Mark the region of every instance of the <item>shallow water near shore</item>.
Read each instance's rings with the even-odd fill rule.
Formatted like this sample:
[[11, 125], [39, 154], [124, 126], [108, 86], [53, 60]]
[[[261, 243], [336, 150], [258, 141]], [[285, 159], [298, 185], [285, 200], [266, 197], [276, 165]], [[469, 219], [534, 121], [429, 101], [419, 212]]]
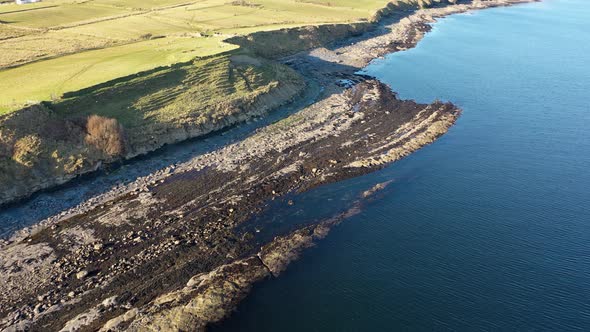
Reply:
[[212, 331], [430, 331], [434, 330], [489, 331], [541, 330], [562, 331], [590, 330], [590, 188], [590, 105], [587, 100], [590, 87], [590, 7], [585, 0], [548, 0], [539, 3], [461, 14], [442, 19], [414, 50], [393, 54], [370, 65], [365, 71], [389, 84], [403, 97], [425, 102], [439, 99], [452, 101], [465, 110], [462, 117], [449, 133], [433, 144], [380, 172], [326, 186], [293, 198], [294, 206], [277, 202], [257, 222], [286, 225], [311, 222], [345, 210], [360, 192], [381, 181], [394, 181], [376, 200], [366, 203], [362, 212], [346, 221], [278, 278], [259, 284], [231, 318]]

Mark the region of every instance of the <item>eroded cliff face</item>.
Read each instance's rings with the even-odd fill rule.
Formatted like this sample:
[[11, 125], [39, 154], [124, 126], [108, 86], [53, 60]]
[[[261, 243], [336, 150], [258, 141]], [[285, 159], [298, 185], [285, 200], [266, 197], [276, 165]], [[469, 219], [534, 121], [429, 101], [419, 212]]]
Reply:
[[374, 27], [370, 22], [357, 22], [359, 23], [341, 24], [330, 24], [283, 29], [271, 31], [258, 32], [245, 36], [239, 36], [227, 39], [227, 42], [238, 45], [259, 56], [271, 59], [276, 59], [328, 44], [335, 41], [360, 35]]
[[0, 120], [0, 204], [11, 200], [54, 185], [67, 182], [78, 174], [92, 171], [99, 167], [101, 160], [107, 160], [108, 156], [92, 146], [85, 143], [84, 139], [86, 135], [84, 121], [62, 119], [42, 105], [37, 105], [6, 116]]
[[393, 15], [402, 16], [407, 16], [419, 9], [442, 5], [455, 4], [457, 0], [393, 0], [364, 21], [342, 24], [326, 24], [259, 32], [244, 36], [239, 36], [227, 39], [226, 41], [240, 46], [259, 56], [271, 59], [276, 59], [314, 48], [328, 45], [337, 41], [361, 35], [374, 29], [382, 19]]

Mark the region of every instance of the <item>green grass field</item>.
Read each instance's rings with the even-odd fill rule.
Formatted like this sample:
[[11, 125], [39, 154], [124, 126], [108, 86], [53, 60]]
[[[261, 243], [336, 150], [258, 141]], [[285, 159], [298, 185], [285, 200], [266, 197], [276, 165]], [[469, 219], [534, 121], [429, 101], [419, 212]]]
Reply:
[[148, 70], [157, 67], [188, 61], [196, 57], [211, 55], [235, 48], [235, 46], [223, 43], [219, 37], [201, 38], [164, 38], [144, 41], [127, 45], [79, 53], [44, 61], [40, 61], [0, 72], [0, 105], [0, 114], [19, 108], [23, 102], [30, 103], [57, 99], [65, 93], [85, 88], [117, 78]]
[[0, 114], [16, 110], [27, 104], [59, 99], [63, 94], [161, 66], [165, 66], [227, 51], [236, 47], [223, 42], [228, 37], [260, 31], [314, 24], [362, 21], [387, 4], [388, 0], [258, 0], [242, 1], [220, 0], [95, 0], [85, 1], [63, 0], [47, 0], [42, 2], [28, 5], [0, 4]]

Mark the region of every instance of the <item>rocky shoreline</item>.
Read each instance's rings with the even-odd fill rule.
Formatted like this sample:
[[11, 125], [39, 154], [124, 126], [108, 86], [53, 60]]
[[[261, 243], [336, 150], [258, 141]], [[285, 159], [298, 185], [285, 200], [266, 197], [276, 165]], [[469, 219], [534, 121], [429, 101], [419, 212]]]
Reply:
[[[253, 234], [237, 232], [236, 227], [263, 210], [268, 200], [281, 198], [284, 194], [305, 191], [320, 185], [363, 174], [382, 167], [392, 159], [398, 159], [431, 142], [446, 131], [460, 114], [452, 104], [421, 105], [410, 101], [401, 101], [384, 85], [376, 81], [365, 81], [342, 93], [333, 95], [243, 141], [198, 158], [180, 167], [146, 187], [137, 188], [85, 213], [66, 218], [1, 248], [0, 292], [5, 295], [0, 301], [3, 327], [21, 327], [33, 330], [57, 330], [65, 326], [84, 326], [89, 330], [96, 330], [108, 321], [137, 308], [138, 314], [151, 312], [154, 300], [163, 295], [175, 292], [190, 279], [259, 252]], [[261, 256], [274, 275], [290, 257], [288, 248], [284, 249], [285, 240], [279, 240], [275, 249], [261, 250]], [[174, 323], [203, 325], [217, 320], [216, 316], [188, 316]], [[114, 305], [95, 319], [88, 320], [98, 305], [114, 296], [120, 305]], [[215, 297], [208, 297], [204, 302], [218, 307]], [[142, 330], [146, 320], [139, 320], [138, 330]]]
[[[34, 136], [39, 132], [65, 131], [50, 126], [55, 126], [67, 128], [76, 127], [80, 119], [59, 119], [48, 104], [34, 105], [0, 117], [0, 162], [0, 186], [0, 207], [26, 200], [34, 193], [58, 187], [76, 179], [80, 176], [96, 172], [122, 160], [126, 160], [153, 152], [168, 144], [173, 144], [221, 130], [267, 113], [285, 105], [300, 97], [304, 89], [303, 80], [287, 80], [283, 79], [265, 93], [227, 105], [221, 112], [226, 115], [203, 121], [197, 121], [198, 114], [182, 119], [177, 123], [163, 123], [153, 128], [145, 128], [140, 132], [129, 132], [125, 135], [133, 138], [123, 155], [109, 157], [85, 144], [73, 133], [55, 137], [41, 134], [42, 150], [57, 150], [55, 161], [44, 153], [38, 162], [25, 167], [19, 162], [12, 162], [14, 155], [10, 151], [15, 149], [14, 140]], [[529, 1], [525, 0], [504, 0], [476, 1], [472, 3], [450, 6], [439, 4], [433, 9], [416, 11], [418, 2], [410, 0], [397, 0], [391, 2], [367, 21], [347, 24], [331, 24], [284, 29], [230, 38], [226, 41], [235, 44], [258, 58], [249, 58], [248, 63], [271, 62], [283, 56], [288, 56], [300, 51], [331, 44], [338, 41], [365, 40], [363, 44], [356, 43], [353, 48], [342, 48], [346, 56], [339, 55], [339, 59], [358, 68], [364, 67], [370, 61], [387, 53], [412, 47], [412, 38], [420, 39], [423, 32], [429, 29], [428, 23], [432, 22], [438, 17], [462, 11]], [[390, 34], [386, 28], [387, 22], [401, 19]], [[239, 66], [242, 61], [232, 61], [232, 66]], [[403, 35], [420, 31], [413, 37]], [[231, 58], [236, 60], [244, 55], [238, 55]], [[61, 142], [65, 137], [69, 137], [65, 142]], [[84, 131], [83, 127], [76, 131]], [[26, 153], [37, 151], [32, 149]]]
[[347, 212], [328, 220], [278, 235], [270, 243], [258, 243], [253, 234], [237, 228], [264, 210], [269, 200], [284, 199], [285, 194], [303, 192], [322, 185], [372, 172], [406, 156], [443, 135], [458, 118], [460, 111], [453, 104], [436, 102], [429, 105], [401, 100], [384, 84], [355, 73], [373, 59], [394, 51], [413, 47], [429, 29], [428, 24], [438, 17], [474, 9], [528, 2], [524, 0], [490, 0], [417, 11], [386, 28], [391, 32], [354, 40], [352, 45], [316, 49], [284, 59], [286, 64], [320, 83], [325, 88], [322, 100], [285, 119], [262, 129], [249, 138], [174, 167], [170, 167], [25, 230], [0, 245], [0, 328], [8, 331], [27, 330], [39, 331], [202, 330], [209, 324], [224, 319], [248, 292], [253, 283], [279, 274], [303, 250], [325, 236], [333, 226], [358, 212], [363, 202], [387, 184], [382, 184], [364, 193]]

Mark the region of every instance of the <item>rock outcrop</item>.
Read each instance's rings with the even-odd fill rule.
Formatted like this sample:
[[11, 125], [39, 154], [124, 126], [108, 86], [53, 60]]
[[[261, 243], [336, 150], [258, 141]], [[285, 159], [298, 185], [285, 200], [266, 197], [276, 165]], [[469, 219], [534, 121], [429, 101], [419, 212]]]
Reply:
[[[140, 188], [130, 185], [129, 190], [102, 203], [49, 222], [0, 246], [0, 274], [4, 282], [0, 283], [0, 317], [0, 327], [54, 330], [83, 326], [85, 330], [98, 329], [107, 323], [135, 330], [158, 329], [184, 330], [187, 326], [200, 327], [223, 318], [248, 291], [252, 283], [271, 275], [276, 276], [305, 248], [329, 231], [329, 224], [314, 225], [277, 237], [274, 241], [259, 248], [252, 233], [240, 231], [239, 226], [261, 211], [268, 200], [279, 199], [285, 194], [305, 191], [318, 186], [374, 171], [430, 142], [443, 133], [439, 128], [449, 128], [460, 112], [450, 103], [419, 104], [400, 100], [383, 84], [369, 80], [347, 89], [334, 87], [329, 97], [287, 118], [261, 130], [255, 135], [219, 150], [196, 158], [150, 181], [150, 185]], [[29, 266], [38, 278], [31, 278], [22, 269]], [[106, 306], [102, 303], [113, 297], [117, 304]], [[150, 305], [154, 297], [161, 300]]]

